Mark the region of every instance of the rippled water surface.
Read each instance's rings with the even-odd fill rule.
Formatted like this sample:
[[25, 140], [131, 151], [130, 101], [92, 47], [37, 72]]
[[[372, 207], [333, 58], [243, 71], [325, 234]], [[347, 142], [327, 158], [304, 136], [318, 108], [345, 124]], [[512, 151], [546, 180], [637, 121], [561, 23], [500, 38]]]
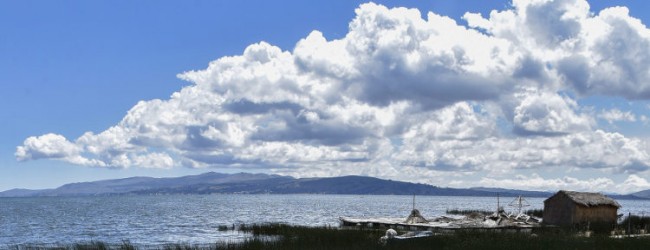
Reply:
[[[404, 217], [409, 214], [412, 204], [412, 196], [338, 195], [167, 195], [163, 196], [62, 197], [28, 198], [0, 198], [0, 247], [21, 244], [68, 244], [77, 242], [100, 241], [111, 243], [119, 243], [125, 240], [139, 244], [153, 244], [180, 243], [201, 244], [212, 243], [222, 240], [236, 240], [247, 236], [234, 231], [218, 231], [218, 226], [246, 223], [281, 222], [293, 224], [314, 226], [319, 225], [338, 226], [338, 216], [361, 217]], [[496, 206], [496, 199], [489, 197], [455, 197], [417, 196], [415, 205], [425, 217], [441, 215], [448, 209], [476, 209], [493, 210]], [[623, 207], [618, 213], [650, 214], [650, 201], [618, 200]], [[539, 209], [543, 207], [543, 198], [529, 198], [530, 209]], [[502, 205], [510, 202], [513, 198], [501, 198]]]

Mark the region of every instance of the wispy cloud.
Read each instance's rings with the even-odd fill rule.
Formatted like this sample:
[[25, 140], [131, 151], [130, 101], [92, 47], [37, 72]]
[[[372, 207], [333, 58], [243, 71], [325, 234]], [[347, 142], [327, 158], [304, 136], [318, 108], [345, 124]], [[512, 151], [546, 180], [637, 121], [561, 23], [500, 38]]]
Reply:
[[615, 109], [604, 110], [603, 109], [599, 115], [598, 113], [598, 117], [605, 120], [610, 124], [623, 121], [626, 122], [635, 122], [637, 119], [635, 115], [630, 111], [628, 111], [624, 112], [618, 109], [614, 108]]

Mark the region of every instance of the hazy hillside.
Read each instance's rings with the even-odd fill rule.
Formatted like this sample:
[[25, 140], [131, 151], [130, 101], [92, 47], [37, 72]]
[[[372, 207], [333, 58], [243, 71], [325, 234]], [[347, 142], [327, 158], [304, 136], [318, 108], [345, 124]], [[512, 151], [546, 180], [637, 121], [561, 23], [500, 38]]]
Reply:
[[637, 192], [630, 194], [630, 195], [642, 198], [649, 199], [650, 199], [650, 189], [646, 190], [645, 190]]
[[[203, 194], [220, 193], [231, 194], [236, 193], [259, 194], [357, 194], [380, 195], [414, 195], [463, 196], [494, 196], [498, 195], [503, 196], [550, 197], [552, 192], [529, 191], [497, 188], [476, 187], [467, 189], [438, 187], [425, 184], [420, 184], [361, 176], [349, 176], [322, 178], [304, 178], [298, 179], [291, 177], [275, 175], [242, 173], [229, 174], [209, 172], [204, 174], [170, 178], [134, 177], [129, 178], [67, 184], [55, 189], [39, 190], [16, 189], [0, 192], [0, 197], [66, 196], [80, 196], [142, 194]], [[609, 195], [617, 199], [650, 198], [650, 189], [630, 195]]]
[[257, 174], [242, 173], [234, 174], [226, 174], [210, 172], [204, 174], [170, 178], [136, 177], [88, 182], [66, 184], [56, 189], [38, 190], [16, 189], [0, 192], [0, 197], [48, 196], [73, 196], [96, 195], [108, 195], [136, 193], [145, 190], [151, 190], [167, 188], [180, 188], [195, 185], [218, 185], [228, 183], [235, 183], [249, 181], [257, 181], [265, 179], [279, 177], [275, 175]]
[[313, 194], [365, 194], [388, 195], [410, 195], [414, 194], [418, 195], [477, 196], [490, 196], [494, 194], [482, 191], [465, 189], [442, 188], [429, 185], [379, 179], [378, 178], [358, 176], [344, 176], [342, 177], [318, 178], [310, 178], [296, 179], [288, 177], [277, 177], [260, 180], [255, 180], [218, 184], [202, 184], [144, 190], [136, 192], [141, 194], [150, 193], [260, 193], [287, 194], [310, 193]]

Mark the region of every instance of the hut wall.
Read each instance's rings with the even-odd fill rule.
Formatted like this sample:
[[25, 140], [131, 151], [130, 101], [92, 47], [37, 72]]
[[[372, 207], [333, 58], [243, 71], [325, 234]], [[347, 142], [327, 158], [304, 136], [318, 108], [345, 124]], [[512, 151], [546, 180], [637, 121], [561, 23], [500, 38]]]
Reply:
[[589, 221], [592, 222], [598, 222], [615, 223], [617, 219], [617, 208], [612, 206], [601, 205], [601, 206], [588, 207], [584, 206], [576, 206], [575, 214], [574, 223], [580, 223]]
[[604, 204], [592, 206], [587, 206], [575, 201], [562, 190], [544, 201], [544, 210], [543, 219], [545, 224], [560, 225], [573, 225], [587, 222], [598, 223], [616, 223], [617, 219], [617, 207], [610, 204]]
[[565, 225], [572, 224], [574, 212], [576, 208], [576, 204], [563, 194], [556, 194], [556, 195], [546, 200], [544, 203], [543, 221], [545, 224], [560, 225]]

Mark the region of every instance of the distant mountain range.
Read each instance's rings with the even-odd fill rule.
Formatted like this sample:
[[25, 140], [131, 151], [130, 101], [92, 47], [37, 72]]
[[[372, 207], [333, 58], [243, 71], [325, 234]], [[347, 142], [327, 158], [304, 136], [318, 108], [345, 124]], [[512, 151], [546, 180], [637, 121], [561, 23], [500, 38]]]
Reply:
[[[319, 178], [297, 178], [275, 175], [243, 173], [229, 174], [209, 172], [204, 174], [170, 178], [134, 177], [129, 178], [67, 184], [58, 188], [41, 190], [15, 189], [0, 192], [0, 197], [29, 197], [52, 196], [90, 196], [113, 195], [146, 194], [209, 194], [213, 193], [236, 194], [350, 194], [377, 195], [426, 195], [449, 196], [506, 196], [547, 197], [552, 196], [552, 192], [529, 191], [508, 189], [476, 187], [464, 189], [460, 188], [444, 188], [430, 185], [388, 180], [362, 176], [350, 176]], [[614, 198], [621, 199], [631, 199], [650, 198], [650, 190], [640, 192], [628, 195], [609, 195]]]
[[645, 190], [637, 192], [630, 194], [630, 196], [639, 197], [647, 199], [650, 199], [650, 189], [646, 190]]

